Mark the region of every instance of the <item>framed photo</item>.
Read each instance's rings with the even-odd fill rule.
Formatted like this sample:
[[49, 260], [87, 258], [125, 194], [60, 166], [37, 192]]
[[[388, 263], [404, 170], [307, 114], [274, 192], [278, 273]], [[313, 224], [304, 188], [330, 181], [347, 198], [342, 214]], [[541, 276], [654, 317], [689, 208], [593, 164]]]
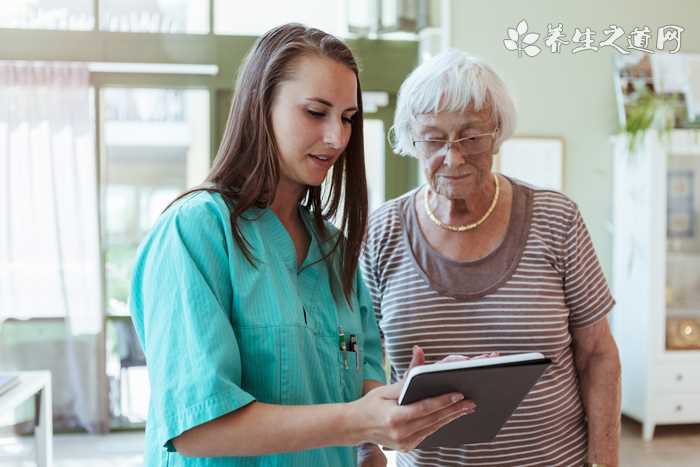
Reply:
[[558, 191], [564, 191], [564, 175], [563, 171], [564, 163], [564, 142], [562, 138], [556, 137], [539, 137], [517, 136], [506, 140], [502, 145], [499, 152], [494, 159], [494, 170], [508, 176], [523, 181], [540, 188], [546, 188]]

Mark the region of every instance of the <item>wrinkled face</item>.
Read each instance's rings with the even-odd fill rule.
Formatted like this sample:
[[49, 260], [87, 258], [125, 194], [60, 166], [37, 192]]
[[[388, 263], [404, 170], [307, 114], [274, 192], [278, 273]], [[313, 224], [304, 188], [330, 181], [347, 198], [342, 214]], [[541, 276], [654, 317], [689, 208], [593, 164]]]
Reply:
[[[465, 199], [485, 188], [492, 177], [491, 170], [493, 159], [494, 137], [490, 137], [487, 148], [478, 152], [462, 153], [456, 144], [450, 145], [448, 152], [433, 154], [420, 150], [420, 145], [415, 147], [425, 175], [435, 192], [452, 200]], [[448, 140], [453, 141], [493, 132], [497, 128], [491, 116], [491, 106], [484, 105], [480, 111], [476, 112], [471, 104], [461, 112], [444, 112], [417, 115], [412, 130], [413, 140]]]
[[352, 122], [357, 110], [357, 83], [355, 73], [345, 65], [330, 59], [312, 56], [298, 58], [293, 65], [292, 78], [279, 84], [276, 90], [271, 112], [273, 131], [279, 150], [280, 182], [291, 183], [301, 187], [321, 185], [328, 171], [343, 153], [350, 139]]

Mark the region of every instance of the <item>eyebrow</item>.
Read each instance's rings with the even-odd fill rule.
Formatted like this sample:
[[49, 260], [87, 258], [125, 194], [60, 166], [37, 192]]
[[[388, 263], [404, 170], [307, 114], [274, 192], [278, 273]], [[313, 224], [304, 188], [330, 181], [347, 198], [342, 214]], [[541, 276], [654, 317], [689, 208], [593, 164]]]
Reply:
[[[331, 102], [319, 97], [310, 97], [312, 98], [307, 98], [307, 100], [317, 102], [329, 107], [333, 107], [333, 105]], [[352, 111], [356, 111], [359, 109], [356, 107], [350, 107], [346, 109], [345, 108], [344, 112]]]

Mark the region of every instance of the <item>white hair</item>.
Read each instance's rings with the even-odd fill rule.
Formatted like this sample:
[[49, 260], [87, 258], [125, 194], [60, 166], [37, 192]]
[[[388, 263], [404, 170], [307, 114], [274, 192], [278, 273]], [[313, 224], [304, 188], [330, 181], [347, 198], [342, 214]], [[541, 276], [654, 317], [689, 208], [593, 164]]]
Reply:
[[493, 151], [497, 152], [502, 142], [512, 136], [516, 122], [516, 110], [512, 99], [503, 81], [492, 68], [481, 60], [457, 49], [450, 49], [434, 57], [413, 70], [402, 84], [398, 94], [394, 123], [389, 133], [392, 146], [398, 154], [415, 156], [411, 127], [417, 115], [442, 112], [461, 112], [473, 102], [475, 111], [479, 112], [485, 103], [492, 107], [492, 116], [499, 129]]

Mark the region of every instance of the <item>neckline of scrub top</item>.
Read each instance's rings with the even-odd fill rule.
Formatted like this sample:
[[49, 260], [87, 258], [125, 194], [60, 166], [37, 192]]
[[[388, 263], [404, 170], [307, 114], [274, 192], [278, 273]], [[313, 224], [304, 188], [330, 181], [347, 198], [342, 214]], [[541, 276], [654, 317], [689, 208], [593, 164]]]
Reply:
[[277, 245], [276, 249], [280, 252], [285, 265], [290, 270], [299, 274], [307, 269], [312, 270], [322, 262], [319, 262], [311, 267], [312, 263], [316, 262], [322, 257], [318, 238], [312, 221], [309, 217], [311, 213], [300, 205], [298, 209], [303, 223], [310, 237], [310, 243], [305, 258], [300, 267], [297, 267], [296, 252], [296, 247], [291, 236], [276, 213], [271, 208], [265, 208], [258, 220], [263, 222], [268, 229], [271, 235], [271, 240]]

